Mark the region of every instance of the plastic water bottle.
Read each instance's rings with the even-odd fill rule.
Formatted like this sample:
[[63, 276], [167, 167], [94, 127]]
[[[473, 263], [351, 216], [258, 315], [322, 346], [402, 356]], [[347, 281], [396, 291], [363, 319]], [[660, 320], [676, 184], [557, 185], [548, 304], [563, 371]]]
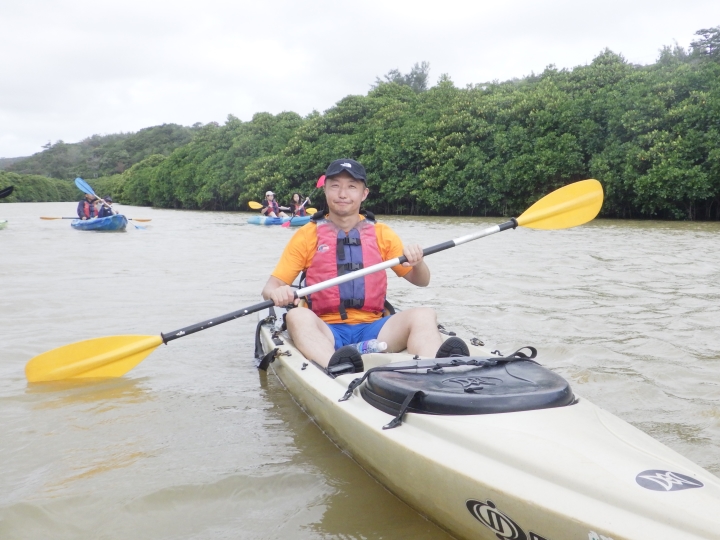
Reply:
[[375, 353], [379, 353], [383, 352], [387, 350], [387, 343], [379, 341], [376, 339], [367, 340], [352, 345], [362, 354]]

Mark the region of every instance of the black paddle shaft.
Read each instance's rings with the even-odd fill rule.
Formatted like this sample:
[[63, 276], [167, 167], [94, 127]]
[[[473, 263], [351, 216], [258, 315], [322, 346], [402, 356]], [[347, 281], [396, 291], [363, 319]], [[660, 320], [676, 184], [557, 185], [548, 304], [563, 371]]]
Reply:
[[267, 300], [266, 301], [211, 319], [165, 334], [161, 333], [162, 338], [164, 343], [183, 337], [232, 320], [272, 307], [275, 301]]
[[[271, 299], [266, 301], [211, 319], [165, 334], [161, 333], [162, 338], [165, 343], [208, 328], [272, 307], [274, 303]], [[398, 258], [355, 271], [296, 291], [296, 297], [303, 297], [327, 288], [406, 262], [406, 258], [404, 255]], [[490, 234], [517, 227], [517, 221], [512, 217], [510, 221], [488, 228], [483, 231], [448, 241], [423, 249], [424, 256], [433, 254]]]

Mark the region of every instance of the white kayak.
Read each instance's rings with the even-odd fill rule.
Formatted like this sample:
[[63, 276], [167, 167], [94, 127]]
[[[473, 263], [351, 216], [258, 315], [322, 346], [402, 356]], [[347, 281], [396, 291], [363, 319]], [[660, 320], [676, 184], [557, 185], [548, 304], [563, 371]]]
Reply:
[[[501, 360], [483, 347], [470, 345], [471, 360], [461, 357], [456, 363], [469, 362], [475, 366], [444, 367], [439, 373], [427, 373], [428, 367], [399, 371], [368, 371], [374, 368], [414, 360], [406, 353], [364, 355], [365, 374], [344, 374], [333, 378], [294, 348], [288, 334], [279, 330], [280, 310], [275, 309], [277, 320], [262, 312], [257, 334], [256, 357], [264, 356], [282, 383], [325, 433], [395, 495], [458, 538], [499, 540], [691, 540], [720, 538], [720, 479], [636, 428], [573, 393], [563, 378], [522, 357]], [[363, 382], [341, 401], [351, 382], [363, 378]]]

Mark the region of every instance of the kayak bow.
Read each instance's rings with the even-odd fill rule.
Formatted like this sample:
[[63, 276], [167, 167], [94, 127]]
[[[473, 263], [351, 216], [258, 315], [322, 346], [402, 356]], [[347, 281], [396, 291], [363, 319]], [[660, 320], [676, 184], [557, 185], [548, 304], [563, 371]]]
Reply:
[[[362, 374], [341, 375], [334, 379], [302, 355], [279, 325], [282, 316], [262, 318], [258, 331], [257, 354], [272, 358], [273, 371], [298, 403], [323, 431], [376, 479], [405, 502], [459, 538], [494, 540], [645, 540], [656, 539], [695, 540], [716, 538], [720, 527], [720, 479], [629, 424], [572, 393], [559, 376], [527, 360], [492, 366], [499, 358], [481, 347], [469, 346], [474, 358], [490, 360], [485, 367], [459, 366], [428, 374], [428, 369], [373, 373], [358, 386]], [[366, 370], [396, 363], [418, 364], [410, 354], [363, 354]], [[522, 388], [507, 388], [507, 378], [529, 382]], [[518, 403], [541, 403], [547, 400], [547, 406], [522, 410]], [[465, 410], [456, 406], [460, 401], [470, 405]], [[341, 398], [352, 385], [348, 399]]]

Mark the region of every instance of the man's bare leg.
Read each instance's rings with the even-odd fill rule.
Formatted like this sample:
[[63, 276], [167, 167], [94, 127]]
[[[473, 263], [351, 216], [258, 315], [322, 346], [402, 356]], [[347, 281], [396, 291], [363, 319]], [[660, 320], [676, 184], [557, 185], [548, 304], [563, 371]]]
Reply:
[[306, 358], [313, 360], [323, 367], [327, 367], [329, 360], [335, 351], [334, 342], [334, 336], [329, 328], [312, 310], [304, 308], [294, 308], [287, 312], [286, 321], [290, 335], [295, 345]]
[[414, 308], [394, 314], [383, 326], [378, 336], [378, 340], [388, 343], [388, 352], [397, 352], [407, 348], [408, 353], [429, 358], [434, 358], [443, 340], [437, 328], [437, 319], [435, 311], [430, 308]]

